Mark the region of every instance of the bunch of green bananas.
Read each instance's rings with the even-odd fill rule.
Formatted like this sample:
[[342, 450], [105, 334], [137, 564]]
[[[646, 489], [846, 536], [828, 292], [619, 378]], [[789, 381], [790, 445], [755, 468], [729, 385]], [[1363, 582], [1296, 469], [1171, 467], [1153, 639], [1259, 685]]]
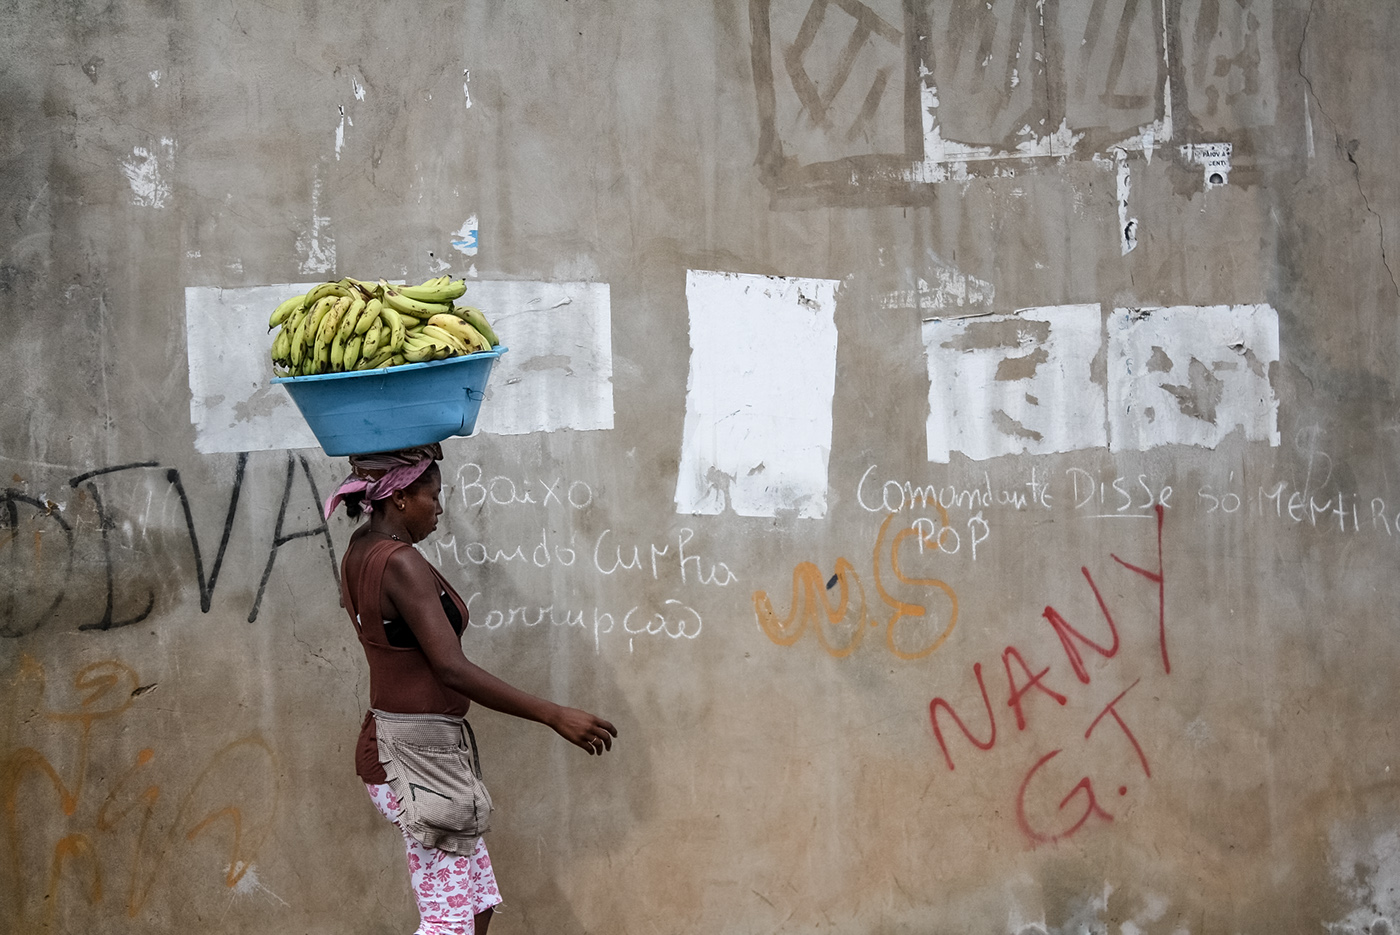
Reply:
[[501, 343], [484, 315], [476, 308], [452, 304], [466, 291], [466, 281], [441, 276], [414, 286], [394, 286], [381, 279], [375, 282], [348, 278], [327, 282], [279, 304], [269, 319], [269, 330], [281, 327], [270, 349], [274, 369], [279, 376], [301, 376], [382, 368], [486, 351]]

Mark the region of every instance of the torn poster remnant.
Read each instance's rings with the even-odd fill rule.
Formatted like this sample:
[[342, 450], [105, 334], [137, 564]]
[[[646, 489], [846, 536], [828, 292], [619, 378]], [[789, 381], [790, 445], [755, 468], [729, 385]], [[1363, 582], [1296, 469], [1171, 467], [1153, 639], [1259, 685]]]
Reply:
[[957, 315], [959, 309], [966, 313], [979, 314], [995, 300], [995, 287], [990, 282], [965, 274], [952, 266], [937, 266], [928, 274], [928, 278], [918, 277], [914, 289], [892, 291], [881, 296], [879, 302], [881, 308], [916, 310], [929, 316]]
[[479, 223], [476, 215], [472, 215], [466, 219], [462, 227], [453, 233], [451, 242], [454, 249], [466, 256], [476, 256], [478, 251]]
[[1394, 930], [1386, 920], [1400, 918], [1400, 834], [1390, 828], [1369, 826], [1366, 822], [1337, 820], [1328, 833], [1328, 862], [1335, 894], [1333, 911], [1347, 910], [1347, 916], [1322, 925], [1330, 935], [1346, 935], [1359, 932], [1388, 933]]
[[931, 320], [922, 325], [930, 384], [927, 448], [929, 462], [948, 463], [954, 450], [975, 461], [1018, 453], [1043, 454], [1106, 446], [1103, 392], [1092, 379], [1091, 365], [1102, 344], [1101, 312], [1096, 304], [1023, 309], [1017, 313], [969, 320]]
[[1271, 367], [1279, 361], [1278, 313], [1268, 305], [1114, 309], [1108, 320], [1108, 416], [1111, 451], [1143, 450], [1165, 444], [1186, 444], [1212, 448], [1238, 428], [1246, 438], [1279, 446], [1278, 403], [1271, 381]]

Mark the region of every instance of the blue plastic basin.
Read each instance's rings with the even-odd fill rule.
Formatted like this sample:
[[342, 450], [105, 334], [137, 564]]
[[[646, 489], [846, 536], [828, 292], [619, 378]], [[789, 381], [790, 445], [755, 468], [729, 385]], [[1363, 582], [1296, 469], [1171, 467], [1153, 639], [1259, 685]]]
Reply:
[[328, 456], [341, 456], [392, 450], [437, 442], [454, 435], [469, 435], [473, 432], [490, 373], [498, 357], [509, 349], [502, 345], [485, 352], [384, 369], [294, 377], [275, 377], [272, 382], [285, 387]]

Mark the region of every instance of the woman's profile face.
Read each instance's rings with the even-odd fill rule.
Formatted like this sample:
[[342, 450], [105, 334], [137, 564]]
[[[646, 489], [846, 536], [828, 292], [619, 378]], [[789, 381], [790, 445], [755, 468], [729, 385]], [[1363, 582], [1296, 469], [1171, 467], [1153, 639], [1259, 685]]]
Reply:
[[437, 517], [443, 512], [440, 502], [441, 474], [435, 463], [427, 469], [421, 479], [404, 491], [404, 502], [403, 519], [413, 542], [421, 541], [433, 532], [437, 525]]

